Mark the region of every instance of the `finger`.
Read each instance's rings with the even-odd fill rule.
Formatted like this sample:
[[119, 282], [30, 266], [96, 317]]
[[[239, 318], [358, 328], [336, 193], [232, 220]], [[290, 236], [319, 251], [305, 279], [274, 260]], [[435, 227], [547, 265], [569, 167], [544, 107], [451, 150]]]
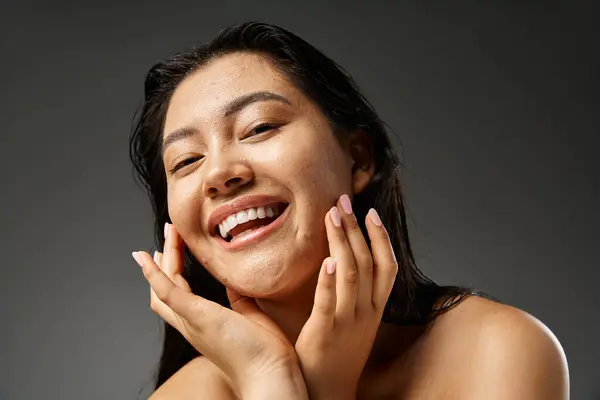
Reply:
[[319, 275], [315, 295], [314, 303], [310, 318], [312, 324], [313, 322], [317, 331], [321, 331], [327, 329], [332, 329], [334, 325], [336, 309], [336, 283], [335, 272], [337, 265], [336, 259], [327, 257], [323, 263]]
[[381, 221], [379, 216], [375, 209], [370, 209], [366, 217], [366, 225], [371, 244], [371, 248], [375, 265], [374, 269], [373, 304], [377, 310], [382, 311], [388, 299], [396, 277], [398, 269], [397, 261], [387, 232]]
[[160, 300], [152, 288], [150, 288], [150, 298], [151, 296], [150, 304], [150, 308], [165, 321], [175, 328], [179, 330], [180, 325], [181, 321], [179, 316], [172, 311], [169, 307]]
[[372, 303], [373, 283], [373, 259], [363, 233], [353, 212], [351, 202], [349, 196], [345, 194], [340, 197], [338, 204], [338, 208], [342, 211], [341, 214], [342, 223], [356, 263], [358, 274], [358, 288], [356, 308], [358, 313], [364, 311], [371, 314], [373, 307]]
[[337, 263], [336, 270], [336, 318], [355, 318], [356, 298], [359, 278], [353, 254], [341, 224], [341, 218], [337, 207], [332, 207], [326, 216], [325, 221], [330, 253], [331, 257], [336, 259]]
[[225, 288], [230, 304], [232, 310], [242, 315], [248, 319], [260, 325], [282, 339], [287, 341], [283, 332], [272, 319], [259, 308], [255, 299], [247, 296], [244, 296], [229, 288]]
[[181, 237], [173, 226], [169, 223], [165, 223], [165, 240], [161, 265], [161, 269], [169, 278], [173, 279], [175, 275], [183, 270], [183, 247]]
[[[171, 310], [159, 300], [156, 294], [152, 288], [150, 288], [151, 295], [150, 304], [151, 309], [158, 313], [158, 311], [154, 309], [157, 308], [166, 312], [172, 313], [172, 310]], [[173, 279], [172, 279], [177, 286], [187, 291], [191, 291], [189, 285], [185, 279], [180, 274], [176, 274]], [[153, 256], [153, 260], [158, 266], [162, 271], [162, 260], [163, 256], [161, 252], [155, 251]]]
[[[150, 286], [150, 308], [164, 320], [172, 326], [177, 329], [180, 321], [174, 312], [159, 299], [154, 290]], [[161, 257], [161, 253], [155, 251], [153, 257], [153, 261], [160, 267]]]
[[[152, 260], [148, 254], [142, 251], [134, 253], [134, 257], [142, 269], [144, 275], [158, 299], [161, 302], [176, 314], [186, 319], [190, 319], [197, 320], [197, 313], [205, 313], [210, 307], [210, 302], [187, 291], [177, 286]], [[165, 312], [165, 308], [157, 304], [157, 308]], [[170, 316], [159, 314], [166, 320]]]
[[162, 269], [161, 264], [162, 266], [162, 253], [155, 251], [153, 257], [154, 262]]
[[[188, 283], [182, 275], [182, 274], [177, 273], [171, 278], [176, 285], [181, 288], [188, 291], [192, 291]], [[157, 264], [162, 271], [162, 260], [163, 256], [161, 252], [155, 251], [154, 254], [153, 259], [156, 264]], [[164, 269], [163, 272], [165, 272]]]
[[229, 288], [226, 288], [226, 293], [230, 303], [231, 309], [236, 312], [243, 315], [248, 315], [256, 312], [258, 307], [254, 299], [246, 296], [244, 296], [233, 290]]
[[181, 237], [173, 225], [166, 223], [165, 226], [165, 235], [164, 254], [160, 256], [161, 261], [160, 268], [176, 285], [187, 291], [191, 291], [189, 284], [185, 280], [182, 276], [183, 267], [184, 244]]

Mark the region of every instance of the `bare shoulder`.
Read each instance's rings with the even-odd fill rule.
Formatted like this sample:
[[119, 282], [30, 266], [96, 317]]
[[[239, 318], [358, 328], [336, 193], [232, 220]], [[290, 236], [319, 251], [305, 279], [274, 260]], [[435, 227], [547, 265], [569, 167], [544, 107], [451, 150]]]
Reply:
[[436, 320], [432, 325], [423, 346], [424, 357], [431, 356], [433, 370], [445, 377], [439, 381], [439, 388], [445, 396], [451, 393], [457, 394], [457, 398], [465, 399], [476, 398], [496, 399], [515, 398], [561, 400], [569, 398], [569, 380], [567, 362], [563, 348], [554, 334], [539, 320], [523, 310], [479, 297], [471, 296]]
[[210, 360], [205, 357], [201, 356], [192, 360], [172, 376], [151, 395], [150, 400], [156, 400], [179, 399], [184, 400], [201, 399], [232, 400], [237, 398], [234, 393], [227, 378], [223, 374]]

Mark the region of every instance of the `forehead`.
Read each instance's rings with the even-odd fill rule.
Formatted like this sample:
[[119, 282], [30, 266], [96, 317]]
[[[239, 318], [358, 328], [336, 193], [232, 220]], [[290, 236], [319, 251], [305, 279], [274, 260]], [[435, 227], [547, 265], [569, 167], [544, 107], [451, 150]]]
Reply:
[[218, 57], [191, 74], [176, 88], [170, 101], [165, 122], [165, 132], [178, 128], [182, 125], [192, 124], [194, 120], [222, 117], [220, 112], [223, 106], [238, 97], [248, 93], [267, 90], [282, 95], [295, 104], [301, 101], [301, 95], [293, 86], [274, 66], [272, 62], [263, 56], [250, 53], [235, 53]]

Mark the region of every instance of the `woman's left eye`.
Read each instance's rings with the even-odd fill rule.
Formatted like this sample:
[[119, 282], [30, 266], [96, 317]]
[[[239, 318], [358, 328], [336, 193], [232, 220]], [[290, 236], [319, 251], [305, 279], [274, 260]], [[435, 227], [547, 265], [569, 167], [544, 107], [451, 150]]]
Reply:
[[274, 124], [261, 124], [250, 131], [250, 133], [245, 137], [250, 137], [262, 134], [277, 128], [280, 127]]

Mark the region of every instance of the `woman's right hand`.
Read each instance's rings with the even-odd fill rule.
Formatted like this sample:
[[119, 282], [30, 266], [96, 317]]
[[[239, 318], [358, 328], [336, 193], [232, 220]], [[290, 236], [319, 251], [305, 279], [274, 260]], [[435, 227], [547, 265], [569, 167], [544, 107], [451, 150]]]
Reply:
[[[306, 390], [301, 374], [297, 356], [292, 345], [278, 326], [265, 314], [260, 310], [253, 299], [227, 292], [231, 304], [232, 310], [193, 294], [188, 284], [181, 274], [183, 266], [184, 243], [173, 225], [166, 224], [164, 254], [158, 253], [154, 260], [148, 253], [140, 251], [133, 254], [151, 288], [150, 308], [181, 333], [189, 343], [230, 377], [238, 392], [254, 391], [251, 387], [254, 382], [264, 382], [274, 376], [285, 376], [290, 378], [289, 387], [297, 387], [299, 394]], [[278, 382], [283, 388], [287, 382]]]

